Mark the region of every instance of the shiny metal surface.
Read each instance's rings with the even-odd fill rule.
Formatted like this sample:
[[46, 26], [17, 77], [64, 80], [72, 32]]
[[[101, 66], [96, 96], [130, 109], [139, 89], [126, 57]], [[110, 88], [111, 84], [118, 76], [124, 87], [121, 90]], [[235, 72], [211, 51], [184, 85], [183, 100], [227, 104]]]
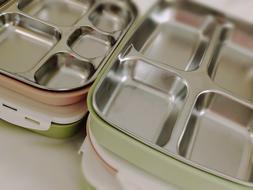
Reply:
[[127, 26], [131, 19], [131, 17], [130, 12], [126, 11], [123, 7], [115, 6], [114, 4], [108, 3], [105, 3], [101, 4], [90, 14], [89, 19], [95, 27], [101, 30], [102, 31], [110, 33], [121, 31]]
[[48, 87], [52, 89], [66, 89], [76, 88], [88, 82], [95, 71], [95, 69], [91, 63], [82, 61], [66, 53], [57, 53], [48, 60], [35, 74], [35, 79], [38, 84]]
[[199, 13], [195, 13], [184, 9], [173, 12], [168, 3], [162, 3], [157, 7], [156, 7], [134, 34], [131, 42], [136, 49], [146, 57], [155, 61], [167, 64], [181, 70], [189, 71], [197, 69], [199, 66], [198, 64], [203, 56], [210, 38], [213, 28], [213, 18]]
[[[8, 72], [15, 73], [19, 73], [26, 72], [33, 68], [36, 63], [55, 45], [60, 38], [60, 34], [54, 28], [38, 22], [22, 15], [13, 13], [8, 13], [0, 16], [1, 27], [0, 29], [1, 33], [0, 36], [0, 68]], [[15, 56], [10, 56], [10, 52], [15, 52]]]
[[[113, 67], [108, 74], [108, 76], [101, 85], [101, 87], [98, 91], [95, 98], [99, 101], [97, 105], [98, 108], [106, 118], [122, 128], [136, 135], [141, 136], [147, 140], [152, 142], [161, 144], [170, 138], [170, 134], [174, 126], [178, 113], [180, 112], [187, 93], [187, 89], [182, 79], [173, 73], [168, 72], [165, 70], [161, 69], [141, 60], [128, 60], [130, 61], [117, 62]], [[145, 112], [148, 117], [144, 120], [141, 116]], [[163, 133], [166, 132], [166, 137]], [[155, 112], [160, 114], [154, 114]]]
[[252, 28], [250, 24], [226, 16], [220, 13], [192, 2], [182, 1], [159, 1], [129, 38], [125, 45], [97, 84], [93, 96], [93, 106], [100, 117], [119, 130], [165, 154], [189, 165], [231, 181], [248, 186], [253, 186], [252, 169], [253, 148], [252, 143], [252, 125], [253, 111], [251, 63], [253, 48]]
[[227, 175], [230, 175], [245, 181], [252, 181], [252, 174], [253, 138], [252, 140], [253, 109], [223, 95], [216, 93], [204, 93], [199, 96], [196, 102], [182, 139], [179, 145], [179, 154], [190, 160], [214, 170], [219, 171]]
[[234, 24], [230, 24], [226, 33], [226, 35], [219, 45], [220, 50], [211, 64], [208, 71], [210, 77], [216, 84], [238, 96], [247, 99], [252, 102], [253, 100], [253, 90], [252, 86], [253, 76], [253, 67], [252, 63], [253, 59], [253, 40], [252, 31], [247, 28], [243, 27], [238, 27]]
[[91, 0], [20, 0], [18, 4], [18, 8], [23, 12], [34, 17], [56, 25], [65, 26], [70, 26], [76, 23], [88, 10], [92, 4], [94, 2]]
[[[51, 0], [20, 0], [14, 2], [4, 10], [0, 16], [0, 51], [1, 49], [0, 57], [0, 73], [38, 88], [53, 91], [69, 91], [81, 88], [91, 83], [96, 77], [98, 73], [130, 26], [134, 21], [136, 14], [134, 6], [127, 1], [103, 0]], [[104, 28], [102, 22], [113, 23], [113, 30], [109, 31]]]
[[[68, 42], [69, 47], [77, 54], [81, 56], [82, 57], [89, 59], [98, 59], [99, 62], [107, 55], [112, 48], [115, 43], [115, 41], [113, 37], [112, 36], [104, 35], [93, 29], [89, 27], [83, 27], [81, 28], [76, 30], [69, 39]], [[87, 51], [82, 51], [85, 50]]]

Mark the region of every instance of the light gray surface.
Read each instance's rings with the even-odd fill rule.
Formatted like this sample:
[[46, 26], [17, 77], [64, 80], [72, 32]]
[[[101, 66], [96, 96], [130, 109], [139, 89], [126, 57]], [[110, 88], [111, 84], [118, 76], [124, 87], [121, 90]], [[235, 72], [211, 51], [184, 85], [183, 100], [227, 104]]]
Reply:
[[48, 138], [18, 127], [9, 126], [1, 124], [0, 128], [0, 190], [83, 190], [84, 183], [81, 171], [81, 155], [78, 154], [79, 149], [83, 141], [84, 137], [83, 132], [82, 132], [73, 138], [66, 140], [57, 140]]

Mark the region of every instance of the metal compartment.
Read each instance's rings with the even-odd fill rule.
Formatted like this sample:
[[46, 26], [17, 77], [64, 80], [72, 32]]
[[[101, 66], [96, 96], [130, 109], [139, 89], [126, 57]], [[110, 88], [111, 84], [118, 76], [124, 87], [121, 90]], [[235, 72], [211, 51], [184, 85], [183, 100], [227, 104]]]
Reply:
[[[118, 62], [117, 61], [104, 80], [95, 97], [97, 111], [104, 116], [110, 121], [133, 134], [155, 143], [159, 143], [159, 144], [167, 142], [176, 120], [178, 114], [181, 110], [187, 93], [187, 88], [182, 79], [175, 74], [159, 68], [141, 60], [132, 60], [130, 61]], [[143, 117], [147, 118], [144, 121]]]
[[252, 84], [253, 76], [252, 71], [253, 67], [252, 63], [253, 59], [253, 43], [252, 28], [246, 26], [242, 27], [238, 27], [234, 24], [230, 23], [226, 32], [222, 40], [219, 45], [219, 52], [217, 52], [216, 58], [212, 61], [208, 69], [208, 73], [211, 79], [218, 85], [234, 94], [243, 98], [247, 99], [252, 102], [253, 100], [253, 93]]
[[128, 9], [124, 9], [124, 8], [112, 3], [104, 3], [97, 6], [90, 15], [89, 18], [90, 21], [94, 26], [102, 31], [110, 33], [118, 32], [119, 31], [123, 31], [131, 20], [131, 14]]
[[[52, 0], [19, 0], [7, 7], [0, 16], [1, 26], [0, 45], [1, 55], [0, 73], [41, 90], [46, 90], [52, 93], [63, 92], [67, 92], [71, 93], [88, 86], [96, 77], [100, 70], [111, 54], [136, 17], [136, 11], [133, 5], [127, 1], [119, 1], [112, 0], [108, 1], [100, 0], [96, 1], [90, 0]], [[112, 24], [113, 30], [116, 28], [117, 32], [109, 33], [103, 30], [103, 24], [105, 21]], [[68, 79], [68, 82], [59, 85], [61, 79]], [[28, 92], [19, 92], [25, 95]], [[11, 56], [10, 52], [16, 55]], [[18, 41], [19, 45], [15, 45]]]
[[[252, 177], [252, 136], [251, 131], [253, 111], [251, 63], [253, 46], [252, 27], [249, 23], [231, 18], [213, 10], [189, 1], [159, 1], [150, 11], [132, 34], [108, 67], [101, 78], [96, 82], [92, 98], [92, 107], [103, 121], [133, 138], [181, 162], [213, 175], [219, 178], [223, 178], [225, 182], [231, 181], [237, 185], [252, 188], [253, 184]], [[101, 125], [106, 124], [100, 121], [95, 123]]]
[[168, 3], [162, 1], [148, 16], [132, 37], [131, 43], [136, 49], [146, 57], [151, 59], [157, 62], [161, 62], [169, 65], [181, 70], [191, 71], [197, 69], [207, 47], [213, 27], [213, 19], [212, 17], [191, 11], [185, 7], [175, 11]]
[[[11, 73], [19, 73], [26, 72], [33, 68], [37, 62], [41, 60], [45, 55], [60, 39], [60, 33], [54, 28], [27, 17], [20, 14], [12, 13], [8, 13], [0, 16], [0, 32], [0, 69], [4, 70]], [[16, 56], [11, 56], [9, 52], [13, 52]]]
[[38, 84], [45, 86], [52, 89], [67, 89], [76, 88], [82, 86], [83, 86], [87, 83], [88, 83], [91, 77], [94, 73], [95, 69], [91, 63], [79, 60], [75, 57], [67, 53], [58, 53], [54, 55], [44, 64], [42, 66], [35, 74], [35, 79]]
[[56, 25], [63, 26], [70, 26], [76, 23], [88, 10], [92, 4], [94, 0], [19, 0], [18, 5], [18, 9], [27, 14], [44, 21], [49, 22]]
[[227, 175], [243, 180], [252, 182], [252, 167], [253, 143], [252, 139], [253, 109], [223, 95], [216, 93], [204, 93], [199, 96], [195, 104], [185, 131], [179, 146], [179, 152], [182, 156], [199, 164], [207, 167], [213, 170], [219, 171]]
[[92, 28], [88, 27], [84, 27], [77, 29], [71, 36], [68, 41], [69, 46], [74, 52], [82, 57], [89, 59], [100, 59], [99, 62], [108, 54], [115, 42], [114, 38], [112, 36], [104, 35], [100, 33]]

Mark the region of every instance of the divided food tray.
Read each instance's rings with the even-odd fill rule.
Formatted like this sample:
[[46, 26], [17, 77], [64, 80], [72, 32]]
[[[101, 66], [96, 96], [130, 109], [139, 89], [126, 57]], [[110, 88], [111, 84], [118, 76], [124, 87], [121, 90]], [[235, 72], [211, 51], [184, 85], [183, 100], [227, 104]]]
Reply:
[[92, 105], [99, 116], [106, 122], [134, 138], [180, 161], [204, 171], [245, 186], [253, 186], [252, 167], [253, 148], [252, 143], [253, 107], [252, 81], [253, 77], [252, 71], [253, 39], [252, 33], [253, 27], [246, 22], [225, 16], [220, 13], [192, 2], [182, 1], [159, 1], [132, 34], [124, 47], [95, 85], [93, 94]]
[[[45, 90], [49, 93], [63, 92], [72, 94], [75, 91], [81, 90], [89, 85], [96, 77], [98, 73], [117, 45], [135, 19], [136, 14], [134, 6], [127, 1], [101, 0], [69, 0], [65, 1], [57, 0], [19, 0], [14, 2], [0, 13], [0, 69], [1, 77], [7, 76], [15, 81], [16, 86], [20, 86], [26, 84], [35, 88], [31, 90], [23, 88], [18, 92], [26, 95], [27, 92], [44, 92], [39, 90]], [[10, 81], [3, 79], [7, 83]]]

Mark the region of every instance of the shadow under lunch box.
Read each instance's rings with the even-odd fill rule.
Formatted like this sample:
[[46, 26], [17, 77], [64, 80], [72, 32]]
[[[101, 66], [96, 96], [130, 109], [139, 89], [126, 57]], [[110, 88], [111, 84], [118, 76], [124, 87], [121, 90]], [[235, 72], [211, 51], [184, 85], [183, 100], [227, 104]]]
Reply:
[[136, 12], [134, 6], [128, 1], [103, 0], [17, 0], [9, 3], [0, 10], [0, 86], [13, 90], [28, 97], [47, 104], [56, 105], [64, 105], [73, 104], [84, 99], [89, 87], [128, 29], [135, 20]]
[[231, 190], [248, 190], [253, 189], [253, 148], [252, 144], [253, 116], [253, 92], [252, 88], [253, 74], [253, 35], [253, 25], [192, 2], [186, 1], [171, 1], [161, 0], [150, 10], [133, 32], [128, 35], [125, 44], [111, 60], [107, 67], [103, 69], [101, 77], [97, 79], [89, 94], [88, 104], [91, 115], [91, 129], [101, 145], [139, 167], [182, 189]]
[[54, 106], [45, 104], [38, 102], [26, 97], [7, 89], [0, 87], [0, 95], [1, 93], [0, 102], [0, 117], [3, 121], [1, 123], [7, 122], [24, 128], [32, 130], [43, 135], [58, 138], [65, 138], [73, 135], [83, 124], [83, 118], [87, 111], [86, 101], [82, 100], [79, 102], [71, 105], [61, 106]]

